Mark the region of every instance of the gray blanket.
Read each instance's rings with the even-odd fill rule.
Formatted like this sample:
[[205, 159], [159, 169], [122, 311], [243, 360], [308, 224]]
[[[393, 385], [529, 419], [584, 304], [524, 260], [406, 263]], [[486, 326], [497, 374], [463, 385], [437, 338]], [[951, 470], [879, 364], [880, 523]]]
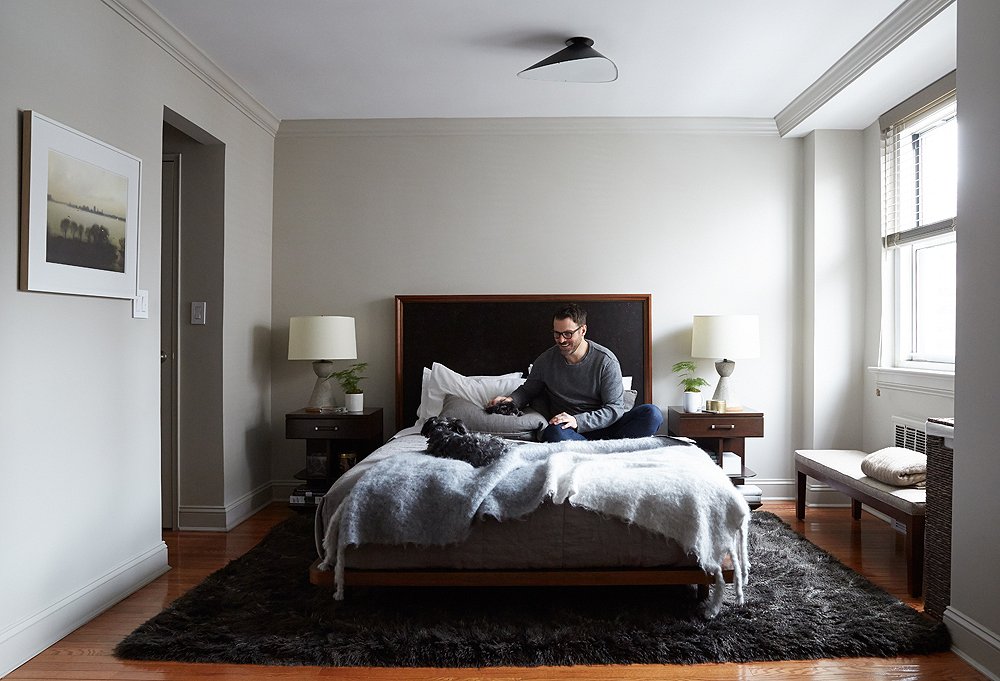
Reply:
[[747, 573], [746, 530], [750, 509], [718, 466], [700, 449], [662, 437], [627, 440], [513, 445], [509, 453], [490, 466], [475, 468], [466, 463], [415, 452], [401, 452], [378, 461], [363, 474], [330, 517], [323, 542], [325, 570], [334, 567], [338, 599], [343, 597], [343, 551], [347, 546], [369, 544], [440, 546], [463, 541], [475, 519], [488, 516], [502, 521], [524, 517], [550, 498], [556, 504], [565, 502], [639, 525], [676, 541], [710, 574], [715, 575], [717, 587], [709, 604], [709, 615], [718, 611], [722, 601], [722, 564], [727, 555], [735, 565], [737, 598], [742, 601], [742, 585]]

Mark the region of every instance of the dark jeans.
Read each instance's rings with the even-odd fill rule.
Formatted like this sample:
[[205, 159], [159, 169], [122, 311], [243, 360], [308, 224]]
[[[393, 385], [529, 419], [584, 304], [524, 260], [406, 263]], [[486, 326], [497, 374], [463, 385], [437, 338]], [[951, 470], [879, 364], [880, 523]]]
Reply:
[[542, 432], [540, 438], [541, 442], [556, 442], [570, 440], [598, 440], [646, 437], [655, 434], [663, 422], [663, 416], [661, 410], [654, 405], [646, 404], [641, 404], [624, 413], [620, 419], [608, 427], [584, 433], [580, 433], [571, 428], [563, 428], [559, 425], [549, 425]]

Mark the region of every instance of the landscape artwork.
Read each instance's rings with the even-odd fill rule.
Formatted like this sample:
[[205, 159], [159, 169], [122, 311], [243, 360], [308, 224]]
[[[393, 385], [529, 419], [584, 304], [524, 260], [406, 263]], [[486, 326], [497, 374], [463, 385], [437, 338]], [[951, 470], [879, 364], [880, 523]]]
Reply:
[[125, 270], [124, 258], [126, 239], [127, 178], [53, 150], [49, 150], [48, 174], [46, 262], [121, 272]]
[[31, 110], [23, 113], [21, 254], [19, 287], [24, 290], [131, 299], [135, 296], [137, 286], [138, 232], [141, 162], [138, 158]]

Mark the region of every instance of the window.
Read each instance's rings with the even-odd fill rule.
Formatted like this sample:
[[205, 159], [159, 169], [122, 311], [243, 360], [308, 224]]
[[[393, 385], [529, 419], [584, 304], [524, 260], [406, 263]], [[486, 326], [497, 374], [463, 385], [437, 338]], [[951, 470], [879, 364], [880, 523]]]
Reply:
[[882, 159], [883, 167], [883, 261], [890, 274], [882, 279], [891, 290], [885, 292], [886, 314], [891, 308], [893, 320], [884, 319], [883, 328], [893, 337], [891, 357], [883, 357], [882, 364], [905, 368], [955, 371], [957, 162], [957, 111], [954, 93], [950, 93], [911, 111], [883, 129]]

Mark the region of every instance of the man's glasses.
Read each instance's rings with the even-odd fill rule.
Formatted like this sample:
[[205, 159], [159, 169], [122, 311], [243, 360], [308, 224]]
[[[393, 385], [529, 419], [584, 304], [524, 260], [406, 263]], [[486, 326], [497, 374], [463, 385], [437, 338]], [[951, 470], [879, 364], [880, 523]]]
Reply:
[[571, 331], [565, 331], [561, 332], [553, 330], [552, 334], [554, 339], [558, 339], [560, 338], [568, 340], [572, 338], [574, 334], [582, 328], [582, 325]]

